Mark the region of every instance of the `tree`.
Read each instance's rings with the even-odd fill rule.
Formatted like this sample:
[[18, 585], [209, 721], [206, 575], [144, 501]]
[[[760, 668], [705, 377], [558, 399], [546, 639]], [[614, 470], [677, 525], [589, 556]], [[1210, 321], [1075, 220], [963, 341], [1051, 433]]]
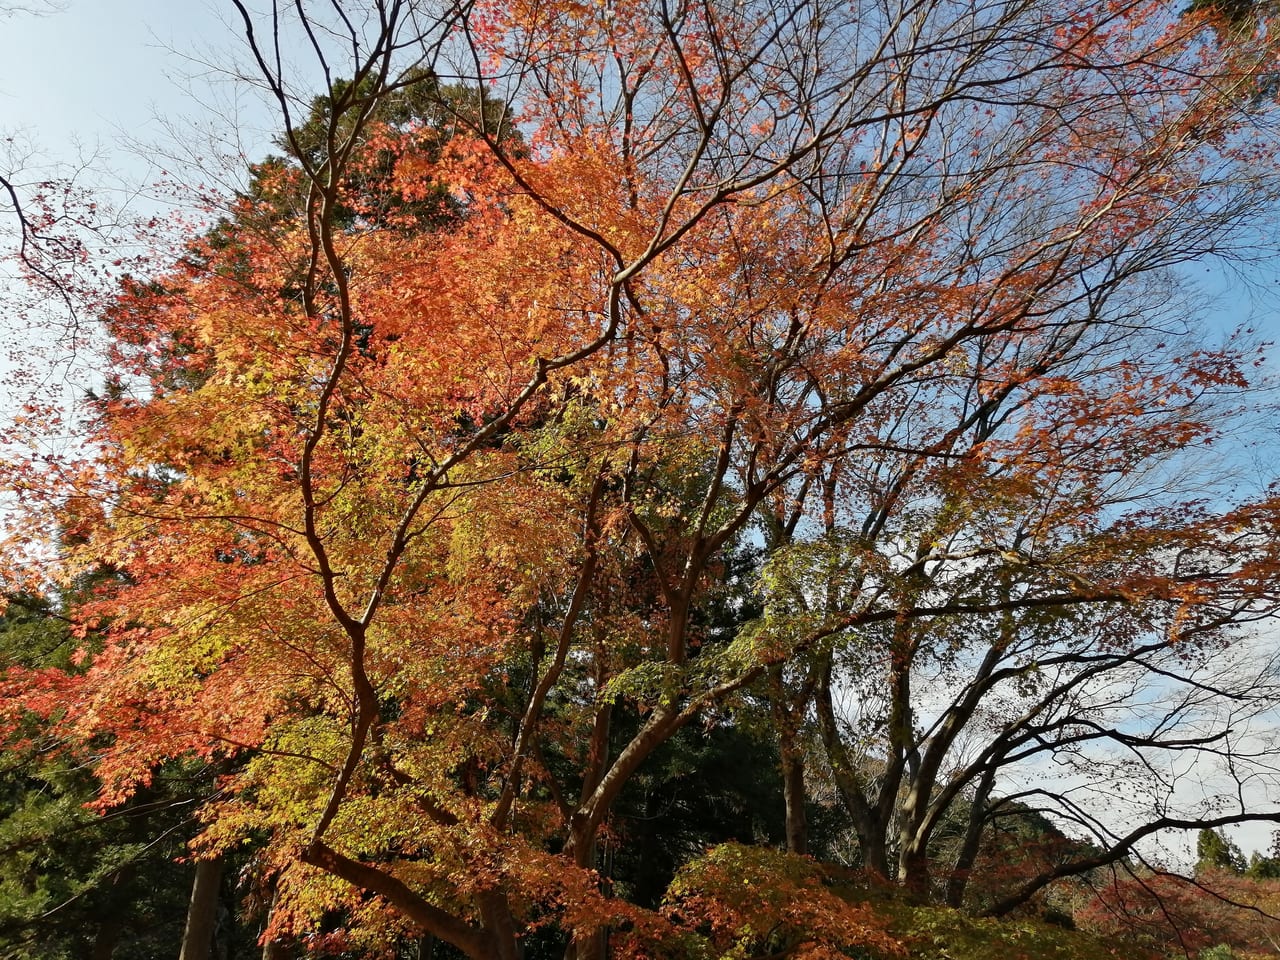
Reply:
[[1213, 870], [1224, 870], [1238, 874], [1244, 873], [1246, 866], [1246, 862], [1238, 846], [1219, 831], [1204, 829], [1197, 834], [1196, 851], [1197, 860], [1196, 873]]
[[[790, 729], [788, 778], [804, 782], [803, 722], [811, 709], [868, 864], [927, 894], [932, 830], [966, 790], [978, 819], [992, 813], [993, 780], [1014, 760], [1103, 739], [1142, 753], [1121, 726], [1089, 727], [1078, 707], [1124, 708], [1113, 677], [1167, 675], [1180, 658], [1227, 643], [1274, 604], [1276, 503], [1264, 495], [1227, 507], [1195, 502], [1171, 467], [1226, 427], [1255, 355], [1213, 348], [1175, 322], [1167, 272], [1230, 246], [1240, 226], [1268, 213], [1280, 181], [1263, 139], [1272, 106], [1252, 94], [1275, 55], [1263, 26], [1221, 44], [1211, 24], [1152, 3], [708, 4], [484, 4], [435, 8], [400, 0], [254, 16], [236, 0], [260, 82], [278, 104], [288, 151], [236, 205], [241, 230], [209, 234], [176, 263], [124, 284], [105, 313], [114, 380], [91, 409], [89, 453], [12, 464], [33, 516], [55, 515], [72, 542], [35, 569], [39, 581], [110, 562], [129, 577], [79, 613], [109, 636], [84, 673], [12, 672], [5, 692], [98, 751], [104, 806], [124, 800], [172, 756], [229, 761], [197, 850], [208, 857], [252, 842], [276, 892], [270, 936], [309, 933], [314, 950], [386, 950], [425, 933], [478, 960], [513, 960], [539, 930], [563, 939], [573, 958], [668, 949], [826, 955], [857, 946], [892, 948], [872, 910], [832, 895], [812, 863], [768, 850], [723, 845], [681, 866], [660, 910], [630, 902], [600, 882], [599, 868], [628, 787], [686, 728], [735, 722], [771, 684]], [[423, 150], [414, 124], [381, 117], [379, 107], [425, 77], [459, 77], [479, 109], [440, 102], [457, 127]], [[841, 675], [881, 697], [872, 768], [855, 762], [833, 707]], [[759, 617], [715, 623], [724, 572], [753, 539], [765, 550]], [[319, 101], [288, 86], [274, 45], [292, 22], [327, 78]], [[935, 722], [912, 692], [920, 670], [969, 672]], [[1001, 726], [953, 778], [954, 747], [1016, 701], [1025, 719]], [[448, 193], [450, 214], [425, 229], [385, 211]], [[1230, 737], [1161, 727], [1167, 742], [1240, 752]], [[1189, 672], [1178, 716], [1194, 715], [1209, 684]], [[1213, 826], [1258, 815], [1245, 811], [1163, 824]], [[1106, 843], [1121, 858], [1156, 822]], [[28, 543], [8, 576], [32, 578]], [[889, 870], [892, 823], [899, 822], [898, 870]], [[725, 881], [758, 877], [751, 896]]]
[[[945, 870], [947, 901], [959, 906], [986, 827], [1014, 806], [1028, 806], [1095, 846], [1079, 856], [1054, 863], [987, 907], [1000, 913], [1013, 908], [1049, 880], [1134, 855], [1134, 844], [1162, 829], [1217, 826], [1249, 819], [1261, 811], [1213, 809], [1215, 796], [1196, 797], [1190, 810], [1177, 809], [1181, 768], [1224, 776], [1222, 792], [1228, 796], [1256, 773], [1264, 778], [1268, 746], [1252, 736], [1249, 725], [1276, 701], [1270, 657], [1227, 663], [1214, 654], [1226, 641], [1218, 639], [1197, 650], [1197, 634], [1210, 635], [1233, 615], [1223, 614], [1184, 633], [1148, 633], [1152, 622], [1126, 623], [1127, 611], [1062, 610], [978, 616], [952, 626], [935, 622], [924, 637], [905, 631], [868, 646], [866, 634], [855, 638], [842, 663], [829, 655], [817, 702], [818, 721], [834, 782], [859, 831], [865, 862], [929, 895], [934, 860]], [[879, 664], [890, 661], [884, 649], [896, 641], [907, 651], [898, 685], [877, 690]], [[988, 579], [990, 596], [1003, 594], [1007, 568]], [[843, 716], [838, 715], [830, 690], [843, 684]], [[895, 728], [885, 720], [894, 712], [912, 719]], [[1126, 818], [1134, 830], [1116, 830]], [[942, 586], [936, 573], [929, 589]]]
[[[89, 752], [60, 745], [47, 727], [28, 715], [11, 732], [10, 739], [22, 738], [0, 755], [0, 951], [12, 958], [141, 958], [174, 953], [180, 936], [183, 906], [180, 893], [190, 869], [173, 861], [183, 852], [193, 826], [190, 812], [200, 779], [197, 772], [172, 763], [153, 786], [103, 818], [89, 811], [97, 786], [88, 770]], [[0, 663], [72, 670], [71, 656], [76, 648], [65, 615], [70, 598], [55, 606], [43, 597], [8, 597], [8, 607], [0, 621]]]
[[8, 18], [20, 14], [43, 14], [59, 9], [59, 4], [50, 0], [37, 0], [33, 3], [25, 4], [6, 3], [0, 6], [0, 18]]
[[1116, 873], [1097, 885], [1076, 915], [1082, 926], [1103, 936], [1153, 944], [1168, 952], [1204, 951], [1199, 956], [1235, 956], [1234, 950], [1244, 951], [1243, 956], [1263, 956], [1275, 950], [1280, 930], [1276, 917], [1276, 886], [1274, 881], [1251, 879], [1229, 871], [1209, 869], [1193, 880], [1160, 872], [1138, 870]]

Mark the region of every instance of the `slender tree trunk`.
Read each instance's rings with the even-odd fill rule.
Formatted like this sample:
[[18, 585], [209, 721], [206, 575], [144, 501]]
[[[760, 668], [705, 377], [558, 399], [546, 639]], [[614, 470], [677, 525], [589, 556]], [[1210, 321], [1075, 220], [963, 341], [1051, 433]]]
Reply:
[[[262, 944], [262, 960], [286, 960], [292, 955], [292, 949], [285, 941], [277, 939], [270, 939]], [[268, 881], [268, 904], [265, 919], [265, 926], [269, 929], [276, 904], [278, 893], [276, 881], [274, 877]]]
[[979, 850], [982, 830], [986, 820], [987, 804], [994, 784], [994, 764], [984, 773], [971, 807], [963, 843], [947, 881], [945, 898], [947, 905], [959, 909], [963, 904], [968, 881]]
[[871, 802], [848, 749], [841, 738], [835, 714], [831, 688], [833, 663], [828, 653], [818, 668], [814, 702], [820, 736], [840, 798], [854, 825], [865, 869], [884, 879], [889, 879], [885, 815], [882, 804]]
[[225, 864], [222, 857], [197, 860], [195, 875], [179, 960], [210, 960], [217, 915], [222, 876]]
[[[583, 928], [574, 930], [565, 951], [565, 960], [605, 960], [605, 946], [607, 931], [603, 925], [590, 928]], [[597, 854], [597, 844], [594, 834], [588, 839], [583, 839], [574, 849], [576, 864], [581, 867], [591, 867], [595, 865]]]
[[770, 684], [772, 688], [772, 712], [775, 726], [778, 732], [781, 771], [783, 783], [785, 836], [788, 853], [807, 854], [807, 827], [805, 811], [805, 776], [803, 751], [798, 743], [798, 728], [797, 715], [803, 708], [795, 709], [784, 679], [782, 665], [770, 669]]
[[[599, 784], [609, 764], [609, 744], [613, 706], [605, 701], [597, 710], [589, 748], [588, 761], [579, 800], [579, 807], [586, 803]], [[575, 931], [566, 947], [565, 960], [603, 960], [606, 931], [602, 926], [591, 930]], [[588, 836], [578, 829], [578, 824], [574, 824], [571, 835], [575, 841], [573, 847], [576, 865], [585, 868], [594, 868], [598, 852], [594, 829]], [[603, 668], [605, 652], [602, 644], [597, 650], [597, 689], [602, 689], [607, 679]]]
[[[91, 956], [93, 960], [111, 960], [130, 915], [122, 901], [113, 906], [98, 926], [94, 936]], [[126, 865], [116, 872], [111, 881], [111, 886], [121, 886], [134, 876], [135, 869], [132, 865]]]
[[566, 954], [567, 960], [605, 960], [606, 950], [607, 928], [601, 926], [584, 932], [575, 934], [570, 943]]
[[781, 758], [784, 790], [786, 843], [788, 852], [803, 855], [807, 854], [807, 831], [804, 755], [795, 742], [794, 731], [786, 730], [782, 733]]
[[263, 943], [262, 948], [261, 960], [288, 960], [295, 955], [291, 939], [272, 938]]
[[779, 739], [781, 773], [783, 782], [785, 834], [788, 853], [807, 854], [807, 833], [804, 749], [800, 742], [800, 727], [817, 678], [817, 673], [813, 670], [794, 692], [787, 687], [782, 665], [770, 669], [770, 683], [772, 690], [772, 712]]

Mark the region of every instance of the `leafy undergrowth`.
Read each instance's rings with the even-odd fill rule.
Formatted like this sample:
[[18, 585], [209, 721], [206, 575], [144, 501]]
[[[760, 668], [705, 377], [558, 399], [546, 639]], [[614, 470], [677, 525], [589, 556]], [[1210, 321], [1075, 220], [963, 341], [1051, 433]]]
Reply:
[[[997, 919], [975, 917], [947, 907], [912, 905], [895, 887], [869, 884], [867, 879], [808, 858], [729, 842], [714, 847], [676, 874], [661, 916], [670, 927], [664, 955], [732, 959], [785, 956], [805, 960], [904, 960], [1159, 960], [1166, 955], [1157, 947], [1118, 936], [1101, 937], [1028, 915]], [[633, 956], [653, 956], [652, 950], [636, 949]]]
[[1091, 935], [1039, 920], [1021, 917], [1006, 919], [976, 918], [945, 907], [933, 906], [921, 907], [886, 899], [877, 909], [889, 918], [889, 933], [902, 943], [908, 956], [916, 960], [1080, 960], [1113, 960], [1122, 956], [1128, 960], [1154, 960], [1158, 956], [1131, 944], [1114, 941], [1105, 942]]

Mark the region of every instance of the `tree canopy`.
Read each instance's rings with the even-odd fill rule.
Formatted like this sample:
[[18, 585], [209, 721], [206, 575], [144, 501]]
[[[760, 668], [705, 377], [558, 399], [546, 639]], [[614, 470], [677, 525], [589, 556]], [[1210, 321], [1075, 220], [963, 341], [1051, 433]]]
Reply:
[[[81, 449], [6, 460], [14, 502], [3, 572], [11, 589], [38, 593], [107, 568], [115, 573], [67, 611], [84, 646], [70, 664], [16, 661], [0, 683], [4, 717], [92, 750], [101, 810], [129, 801], [170, 761], [197, 757], [220, 771], [201, 807], [196, 858], [244, 857], [272, 897], [266, 938], [321, 952], [392, 953], [427, 936], [475, 960], [512, 960], [537, 949], [571, 957], [897, 955], [902, 925], [842, 888], [836, 861], [928, 901], [1008, 915], [1065, 877], [1135, 866], [1144, 837], [1275, 817], [1236, 788], [1275, 778], [1256, 726], [1276, 702], [1278, 675], [1253, 638], [1277, 606], [1280, 501], [1267, 485], [1218, 485], [1203, 469], [1266, 404], [1262, 350], [1247, 330], [1218, 346], [1179, 291], [1178, 269], [1234, 249], [1245, 229], [1272, 216], [1280, 182], [1273, 137], [1275, 32], [1265, 10], [1244, 18], [1144, 1], [933, 0], [927, 3], [721, 2], [273, 4], [261, 15], [232, 0], [262, 85], [280, 108], [280, 148], [211, 228], [101, 301], [106, 385], [85, 404]], [[1001, 885], [968, 889], [984, 852], [1015, 824], [1030, 838]], [[295, 90], [276, 46], [292, 30], [316, 59], [325, 88]], [[1234, 778], [1223, 794], [1187, 800], [1179, 774], [1191, 765]], [[47, 408], [33, 406], [10, 434], [11, 451], [48, 433]], [[747, 781], [716, 768], [724, 752], [773, 769]], [[626, 846], [649, 829], [662, 849]]]

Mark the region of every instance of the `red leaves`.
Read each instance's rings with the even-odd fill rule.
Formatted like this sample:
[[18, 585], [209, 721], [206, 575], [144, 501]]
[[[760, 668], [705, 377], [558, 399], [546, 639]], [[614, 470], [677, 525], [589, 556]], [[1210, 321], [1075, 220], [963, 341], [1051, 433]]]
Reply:
[[1273, 948], [1280, 922], [1274, 919], [1278, 907], [1276, 881], [1235, 876], [1225, 871], [1212, 870], [1198, 873], [1194, 880], [1171, 874], [1147, 870], [1110, 878], [1109, 882], [1099, 885], [1076, 913], [1080, 928], [1109, 937], [1125, 938], [1167, 950], [1196, 951], [1219, 944], [1264, 954]]
[[766, 955], [777, 953], [813, 960], [836, 960], [848, 949], [874, 950], [877, 955], [899, 955], [903, 948], [886, 932], [885, 923], [868, 905], [849, 902], [825, 884], [820, 867], [805, 858], [754, 847], [728, 844], [716, 847], [684, 867], [672, 883], [665, 912], [674, 921], [693, 929], [709, 929], [714, 948], [732, 955]]
[[[846, 947], [895, 947], [870, 912], [839, 897], [811, 862], [756, 848], [720, 846], [684, 866], [662, 915], [602, 896], [585, 864], [623, 786], [681, 727], [714, 717], [768, 668], [822, 649], [841, 670], [895, 670], [905, 692], [913, 667], [932, 655], [940, 678], [1017, 650], [1004, 697], [1030, 702], [1044, 645], [1068, 675], [1070, 656], [1128, 647], [1140, 635], [1206, 642], [1275, 601], [1274, 503], [1213, 514], [1190, 503], [1200, 492], [1164, 467], [1222, 434], [1220, 398], [1246, 385], [1244, 358], [1150, 326], [1173, 324], [1162, 270], [1223, 244], [1275, 163], [1241, 151], [1254, 111], [1220, 82], [1260, 56], [1264, 37], [1213, 51], [1200, 25], [1157, 3], [921, 10], [910, 31], [875, 5], [622, 3], [482, 3], [439, 25], [441, 48], [471, 53], [475, 87], [444, 91], [428, 72], [383, 82], [377, 65], [357, 65], [367, 87], [334, 85], [292, 141], [300, 156], [255, 166], [251, 188], [165, 272], [123, 283], [103, 317], [113, 341], [107, 396], [92, 403], [87, 452], [13, 471], [55, 535], [59, 582], [105, 566], [117, 579], [75, 612], [97, 652], [78, 675], [21, 674], [22, 703], [100, 750], [105, 803], [118, 800], [168, 757], [231, 757], [205, 841], [211, 851], [260, 836], [294, 930], [338, 908], [375, 943], [415, 922], [475, 953], [474, 939], [555, 923], [586, 937], [602, 924], [625, 925], [635, 955], [703, 937], [713, 951], [836, 957]], [[772, 554], [764, 617], [746, 624], [752, 583], [715, 614], [727, 555], [749, 543]], [[297, 862], [299, 852], [390, 888], [418, 908], [403, 915]], [[499, 82], [518, 84], [519, 117], [488, 122]], [[411, 87], [429, 96], [422, 116], [385, 115]], [[954, 721], [998, 728], [990, 698]], [[1076, 624], [1053, 620], [1084, 599], [1101, 612]], [[912, 736], [913, 704], [897, 703], [894, 735]], [[53, 416], [41, 409], [20, 426], [33, 433]], [[391, 34], [369, 49], [404, 49]]]

